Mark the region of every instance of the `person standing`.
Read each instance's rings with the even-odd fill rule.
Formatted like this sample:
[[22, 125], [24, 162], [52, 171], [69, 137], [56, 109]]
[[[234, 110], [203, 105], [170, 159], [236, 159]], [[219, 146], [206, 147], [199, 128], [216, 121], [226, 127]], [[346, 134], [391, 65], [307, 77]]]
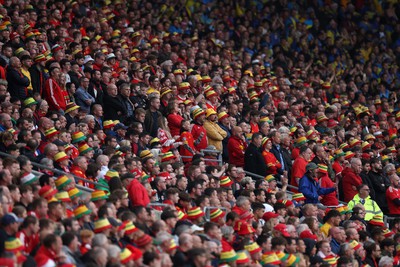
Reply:
[[60, 86], [57, 81], [58, 78], [61, 72], [59, 67], [52, 67], [54, 68], [50, 68], [49, 72], [50, 74], [50, 78], [46, 81], [45, 86], [44, 94], [45, 98], [49, 105], [49, 110], [53, 111], [57, 111], [63, 114], [66, 108], [66, 107], [68, 100], [68, 95], [67, 91], [62, 90]]
[[389, 187], [386, 191], [386, 198], [388, 207], [388, 211], [390, 215], [400, 216], [400, 179], [398, 175], [397, 174], [393, 174], [389, 177], [390, 179], [391, 184]]
[[11, 96], [12, 97], [18, 98], [22, 100], [26, 98], [28, 95], [27, 88], [30, 84], [30, 82], [28, 78], [21, 73], [21, 62], [19, 58], [15, 57], [11, 57], [9, 63], [10, 61], [10, 63], [7, 68], [7, 74], [6, 76], [8, 84], [8, 88]]
[[79, 81], [80, 81], [80, 85], [78, 89], [76, 90], [75, 95], [76, 104], [80, 106], [81, 110], [85, 111], [88, 115], [90, 113], [90, 109], [91, 107], [95, 102], [95, 98], [89, 94], [88, 90], [89, 86], [89, 79], [86, 77], [81, 77]]
[[245, 151], [247, 147], [247, 144], [244, 137], [242, 128], [238, 126], [236, 126], [232, 128], [232, 134], [228, 141], [229, 164], [235, 165], [237, 167], [244, 167], [244, 159]]
[[216, 150], [222, 152], [222, 143], [223, 139], [227, 136], [226, 130], [225, 132], [217, 123], [217, 114], [215, 110], [213, 109], [207, 109], [206, 114], [206, 119], [204, 123], [204, 128], [206, 129], [208, 141], [208, 144], [211, 145], [215, 146]]
[[257, 133], [253, 133], [252, 137], [251, 142], [245, 152], [244, 159], [244, 168], [245, 170], [262, 176], [266, 176], [267, 166], [264, 160], [260, 147], [261, 147], [262, 139], [262, 134], [258, 132]]
[[357, 158], [353, 158], [350, 163], [350, 167], [346, 167], [342, 172], [343, 176], [342, 181], [343, 192], [344, 202], [348, 202], [353, 199], [353, 198], [357, 193], [357, 187], [362, 185], [362, 178], [358, 175], [360, 174], [362, 169], [362, 165], [361, 160]]

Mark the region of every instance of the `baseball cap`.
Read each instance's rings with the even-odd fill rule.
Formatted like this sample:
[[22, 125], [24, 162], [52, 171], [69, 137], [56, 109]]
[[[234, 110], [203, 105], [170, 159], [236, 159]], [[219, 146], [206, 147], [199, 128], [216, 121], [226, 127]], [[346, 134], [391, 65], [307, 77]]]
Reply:
[[21, 223], [25, 219], [19, 218], [13, 213], [9, 213], [5, 215], [4, 215], [1, 221], [1, 223], [3, 226], [7, 226], [14, 223]]
[[290, 237], [290, 236], [287, 230], [287, 226], [285, 224], [279, 223], [281, 224], [277, 224], [274, 228], [274, 230], [278, 231], [285, 237]]
[[313, 162], [309, 163], [308, 163], [306, 167], [306, 170], [307, 172], [313, 170], [317, 169], [319, 167]]
[[115, 131], [121, 129], [127, 130], [129, 128], [122, 123], [119, 123], [115, 125], [114, 130]]

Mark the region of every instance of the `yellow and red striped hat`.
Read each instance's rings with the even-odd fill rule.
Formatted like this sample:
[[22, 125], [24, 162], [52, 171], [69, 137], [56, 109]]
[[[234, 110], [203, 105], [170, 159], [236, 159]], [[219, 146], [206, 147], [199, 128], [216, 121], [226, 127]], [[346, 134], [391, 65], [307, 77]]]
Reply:
[[119, 173], [115, 170], [111, 169], [109, 169], [104, 176], [104, 177], [108, 182], [111, 178], [115, 177], [119, 177]]
[[220, 186], [223, 187], [230, 187], [233, 183], [233, 181], [228, 177], [230, 176], [222, 176], [220, 182]]
[[270, 251], [268, 252], [264, 252], [261, 258], [261, 263], [265, 265], [267, 264], [274, 265], [279, 265], [281, 264], [281, 260], [278, 257], [274, 251]]
[[10, 237], [12, 238], [8, 238], [4, 243], [5, 249], [5, 251], [10, 252], [14, 252], [14, 253], [23, 249], [24, 247], [24, 246], [20, 239], [15, 237]]
[[89, 215], [91, 214], [91, 210], [88, 209], [86, 205], [82, 205], [78, 206], [78, 207], [74, 209], [73, 213], [74, 213], [75, 218], [79, 219], [80, 218], [84, 215]]
[[249, 244], [244, 246], [245, 249], [252, 255], [256, 253], [261, 252], [262, 249], [261, 248], [256, 242], [253, 242]]
[[200, 207], [192, 207], [192, 208], [188, 210], [187, 216], [189, 220], [195, 220], [203, 216], [204, 216], [204, 212], [202, 211]]
[[125, 234], [129, 234], [137, 232], [139, 229], [133, 224], [134, 223], [130, 221], [126, 223], [124, 228]]
[[105, 230], [112, 228], [112, 226], [107, 218], [102, 218], [104, 219], [100, 219], [94, 222], [94, 232], [96, 233], [100, 233], [104, 231]]
[[174, 152], [169, 151], [165, 153], [164, 153], [161, 158], [161, 162], [166, 162], [176, 159], [176, 156], [172, 153]]
[[84, 155], [89, 152], [94, 150], [92, 149], [94, 148], [90, 147], [87, 143], [81, 143], [78, 148], [79, 153], [80, 155]]
[[61, 190], [66, 186], [68, 185], [73, 181], [66, 176], [66, 175], [62, 175], [60, 176], [55, 180], [55, 184], [58, 190]]
[[128, 248], [124, 248], [120, 253], [120, 261], [122, 264], [126, 264], [130, 261], [133, 260], [134, 256], [134, 255]]
[[78, 143], [82, 141], [86, 140], [86, 137], [83, 132], [79, 131], [72, 134], [72, 144]]
[[62, 161], [67, 160], [69, 159], [67, 155], [64, 151], [61, 151], [54, 155], [54, 160], [58, 163]]
[[71, 202], [71, 199], [68, 193], [69, 192], [63, 191], [61, 191], [57, 193], [56, 192], [55, 197], [56, 199], [62, 202]]
[[326, 173], [328, 173], [328, 169], [327, 165], [323, 164], [318, 164], [318, 169], [320, 173], [328, 174]]
[[69, 188], [68, 193], [70, 198], [73, 199], [81, 196], [82, 194], [82, 192], [77, 188], [75, 187], [70, 189]]
[[59, 132], [59, 131], [54, 128], [56, 127], [51, 127], [51, 128], [45, 131], [45, 137], [48, 139], [60, 133]]
[[108, 199], [108, 196], [105, 191], [101, 190], [96, 190], [91, 193], [91, 201], [103, 200]]
[[372, 225], [383, 227], [385, 226], [384, 224], [383, 217], [380, 215], [374, 215], [373, 217], [368, 223]]
[[242, 250], [243, 251], [238, 251], [237, 254], [236, 264], [246, 264], [250, 263], [250, 259], [248, 253], [246, 251]]
[[47, 200], [51, 199], [54, 195], [58, 192], [57, 189], [53, 189], [51, 186], [47, 185], [45, 186], [43, 186], [39, 191], [39, 196], [46, 199]]
[[213, 222], [218, 222], [219, 218], [220, 218], [224, 217], [226, 213], [220, 209], [218, 208], [214, 209], [213, 208], [210, 212], [210, 221]]

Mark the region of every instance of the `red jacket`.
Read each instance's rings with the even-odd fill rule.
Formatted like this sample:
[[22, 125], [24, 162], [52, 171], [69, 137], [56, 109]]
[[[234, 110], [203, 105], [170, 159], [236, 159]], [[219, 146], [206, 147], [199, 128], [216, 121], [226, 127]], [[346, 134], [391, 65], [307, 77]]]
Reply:
[[134, 179], [128, 186], [127, 188], [129, 196], [132, 206], [142, 206], [146, 207], [150, 202], [150, 201], [147, 190], [146, 189], [138, 180]]
[[342, 184], [344, 201], [347, 202], [351, 201], [353, 198], [358, 192], [356, 188], [360, 185], [362, 184], [362, 178], [358, 175], [354, 173], [353, 169], [349, 168], [351, 167], [346, 167], [342, 172], [342, 176], [343, 176], [342, 180]]
[[[206, 148], [208, 145], [207, 137], [207, 133], [205, 129], [202, 125], [196, 124], [194, 125], [193, 125], [191, 133], [192, 133], [194, 140], [196, 150], [199, 151]], [[203, 137], [201, 139], [200, 144], [199, 142], [196, 146], [196, 141], [199, 137], [201, 133], [203, 133]]]
[[53, 266], [56, 266], [57, 262], [57, 256], [54, 251], [50, 250], [42, 245], [37, 252], [34, 258], [35, 262], [36, 262], [38, 267], [48, 266], [52, 266], [52, 265], [48, 263], [52, 261], [55, 263]]
[[231, 136], [228, 141], [228, 147], [229, 163], [234, 165], [238, 167], [244, 167], [244, 157], [245, 151], [247, 147], [247, 143], [241, 139], [235, 136]]
[[46, 82], [45, 87], [45, 93], [44, 91], [45, 98], [49, 105], [49, 109], [53, 111], [57, 111], [61, 109], [64, 110], [66, 109], [66, 104], [69, 97], [67, 91], [61, 89], [61, 88], [58, 84], [53, 78], [49, 78]]
[[181, 115], [177, 114], [169, 114], [167, 118], [168, 122], [168, 125], [170, 129], [171, 135], [172, 137], [180, 135], [181, 123], [183, 119], [183, 118]]

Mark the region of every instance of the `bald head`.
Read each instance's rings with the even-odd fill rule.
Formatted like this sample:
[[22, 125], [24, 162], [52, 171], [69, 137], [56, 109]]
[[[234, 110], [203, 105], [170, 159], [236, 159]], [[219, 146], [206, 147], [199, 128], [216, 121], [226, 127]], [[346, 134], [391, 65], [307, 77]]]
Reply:
[[237, 137], [240, 137], [242, 135], [243, 131], [241, 127], [237, 126], [235, 126], [234, 128], [233, 126], [232, 133], [233, 135]]

